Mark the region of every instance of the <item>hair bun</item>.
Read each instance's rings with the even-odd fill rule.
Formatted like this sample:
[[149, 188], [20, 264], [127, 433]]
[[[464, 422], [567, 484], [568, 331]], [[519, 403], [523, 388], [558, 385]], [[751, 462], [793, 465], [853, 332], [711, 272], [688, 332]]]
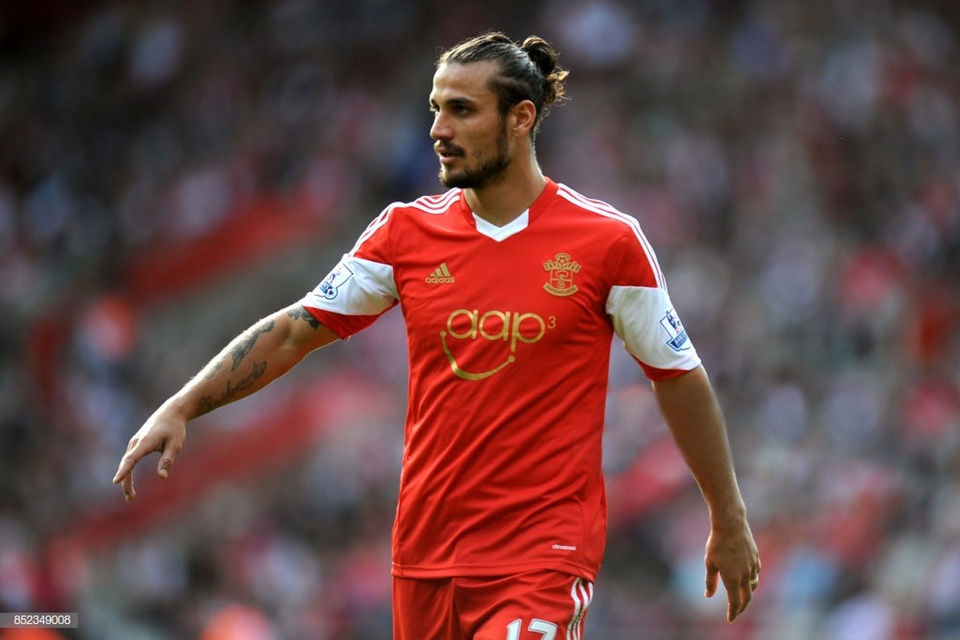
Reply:
[[525, 51], [539, 71], [546, 77], [550, 75], [557, 66], [558, 56], [557, 52], [544, 39], [537, 36], [530, 36], [525, 39], [521, 47]]

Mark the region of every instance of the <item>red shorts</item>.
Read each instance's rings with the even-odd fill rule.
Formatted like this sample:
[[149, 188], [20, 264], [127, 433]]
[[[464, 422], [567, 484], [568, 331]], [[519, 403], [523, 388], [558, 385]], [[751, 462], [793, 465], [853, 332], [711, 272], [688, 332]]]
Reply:
[[581, 640], [584, 621], [593, 593], [593, 584], [581, 578], [554, 571], [538, 571], [503, 577], [463, 577], [443, 579], [414, 579], [393, 577], [394, 640]]

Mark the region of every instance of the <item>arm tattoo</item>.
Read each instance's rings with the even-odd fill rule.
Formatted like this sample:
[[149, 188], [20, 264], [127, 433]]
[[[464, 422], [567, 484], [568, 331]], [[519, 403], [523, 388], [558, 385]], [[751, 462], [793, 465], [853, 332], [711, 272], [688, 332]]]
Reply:
[[[225, 390], [219, 397], [203, 396], [198, 402], [195, 417], [203, 415], [234, 400], [243, 392], [254, 387], [258, 379], [262, 377], [267, 367], [267, 361], [253, 362], [252, 371], [233, 385], [228, 379]], [[236, 371], [253, 348], [260, 336], [273, 330], [275, 326], [275, 321], [271, 319], [265, 319], [250, 329], [238, 339], [229, 352], [232, 359], [231, 371]], [[309, 313], [303, 306], [287, 311], [288, 316], [295, 320], [303, 320], [309, 323], [312, 328], [317, 330], [320, 326], [320, 322]], [[204, 376], [204, 380], [212, 380], [223, 366], [227, 357], [223, 357], [216, 362], [208, 365], [208, 371]]]
[[241, 379], [233, 386], [228, 379], [224, 393], [217, 398], [209, 396], [205, 396], [200, 399], [197, 406], [195, 417], [198, 417], [228, 403], [234, 399], [242, 392], [254, 386], [257, 380], [262, 377], [267, 367], [267, 361], [255, 362], [250, 374]]
[[319, 321], [302, 306], [295, 309], [289, 309], [287, 312], [288, 316], [296, 320], [302, 319], [309, 323], [313, 329], [318, 329], [320, 325]]
[[210, 370], [203, 377], [204, 380], [212, 380], [220, 369], [225, 361], [222, 358], [214, 363], [212, 363], [206, 367]]
[[232, 362], [231, 371], [236, 371], [245, 357], [253, 348], [257, 340], [261, 334], [268, 333], [273, 330], [275, 323], [274, 319], [267, 319], [250, 329], [237, 343], [235, 347], [231, 350]]

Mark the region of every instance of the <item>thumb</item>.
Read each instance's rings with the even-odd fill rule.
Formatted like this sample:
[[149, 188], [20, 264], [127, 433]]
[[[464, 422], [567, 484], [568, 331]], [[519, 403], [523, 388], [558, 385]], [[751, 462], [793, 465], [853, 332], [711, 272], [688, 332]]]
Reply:
[[708, 598], [712, 597], [716, 592], [718, 584], [719, 571], [716, 567], [708, 566], [706, 572], [705, 595]]

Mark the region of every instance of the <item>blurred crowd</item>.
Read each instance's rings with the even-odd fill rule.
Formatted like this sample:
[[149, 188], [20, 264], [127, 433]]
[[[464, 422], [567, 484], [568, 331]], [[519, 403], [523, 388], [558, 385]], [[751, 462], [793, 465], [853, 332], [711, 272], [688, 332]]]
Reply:
[[[488, 28], [547, 37], [561, 53], [571, 99], [553, 109], [537, 141], [545, 174], [637, 217], [658, 253], [675, 303], [705, 362], [726, 412], [739, 475], [764, 564], [761, 584], [746, 615], [728, 626], [722, 596], [703, 599], [703, 547], [709, 527], [701, 497], [676, 457], [651, 456], [666, 436], [638, 367], [614, 344], [606, 463], [613, 494], [608, 556], [587, 621], [588, 634], [605, 640], [735, 638], [762, 640], [960, 640], [960, 23], [960, 7], [946, 0], [650, 0], [549, 0], [442, 3], [435, 0], [272, 0], [47, 2], [5, 2], [0, 10], [0, 611], [77, 611], [79, 630], [0, 631], [0, 639], [380, 639], [390, 637], [389, 537], [399, 466], [406, 380], [403, 327], [396, 311], [347, 344], [331, 346], [264, 392], [197, 420], [170, 480], [152, 483], [151, 469], [138, 469], [139, 499], [128, 506], [110, 481], [129, 438], [148, 415], [239, 331], [313, 287], [385, 204], [438, 191], [426, 99], [437, 51]], [[632, 473], [647, 462], [657, 473]]]

